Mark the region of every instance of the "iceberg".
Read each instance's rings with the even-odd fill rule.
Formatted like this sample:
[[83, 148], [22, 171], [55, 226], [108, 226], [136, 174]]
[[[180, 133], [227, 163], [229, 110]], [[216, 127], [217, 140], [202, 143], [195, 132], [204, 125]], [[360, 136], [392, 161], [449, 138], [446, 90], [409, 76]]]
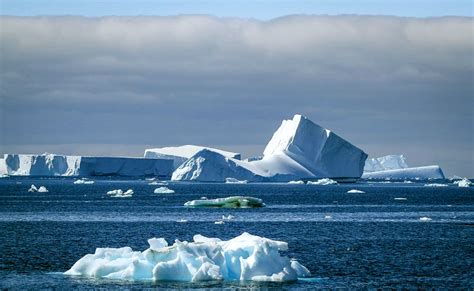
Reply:
[[149, 158], [168, 159], [173, 160], [173, 165], [174, 169], [178, 168], [180, 165], [193, 156], [197, 153], [205, 149], [211, 151], [218, 153], [226, 157], [241, 160], [241, 154], [226, 151], [214, 148], [195, 145], [182, 145], [184, 146], [168, 147], [158, 148], [146, 149], [144, 155], [145, 158]]
[[465, 178], [464, 178], [461, 180], [453, 182], [453, 184], [458, 185], [460, 187], [469, 187], [473, 184], [472, 183], [469, 179]]
[[107, 192], [107, 195], [111, 195], [111, 197], [118, 198], [124, 198], [133, 197], [131, 196], [135, 193], [134, 192], [132, 189], [128, 189], [128, 190], [124, 192], [124, 191], [120, 189], [115, 189], [117, 190], [112, 190]]
[[357, 179], [362, 175], [364, 165], [367, 154], [332, 132], [317, 125], [305, 117], [296, 114], [292, 120], [284, 120], [280, 127], [275, 133], [265, 149], [261, 159], [240, 160], [213, 150], [203, 149], [197, 152], [180, 165], [172, 174], [172, 180], [182, 181], [223, 182], [228, 178], [258, 182], [286, 182], [299, 179], [324, 178]]
[[32, 184], [29, 189], [28, 192], [37, 192], [38, 190], [38, 188], [33, 184]]
[[46, 193], [50, 191], [44, 186], [40, 186], [37, 190], [37, 192], [42, 193]]
[[305, 184], [305, 182], [301, 180], [292, 180], [294, 181], [289, 181], [288, 184]]
[[166, 187], [158, 187], [160, 188], [156, 188], [154, 191], [155, 194], [171, 194], [175, 193], [175, 191]]
[[231, 197], [211, 199], [202, 199], [189, 201], [184, 204], [184, 206], [191, 207], [212, 207], [233, 208], [251, 208], [264, 207], [265, 205], [261, 199], [253, 197], [247, 196], [231, 196]]
[[402, 155], [388, 155], [381, 157], [368, 159], [365, 164], [362, 178], [369, 179], [444, 179], [445, 177], [440, 167], [436, 165], [417, 167], [410, 167], [407, 165], [405, 157]]
[[125, 157], [100, 157], [70, 156], [45, 153], [40, 155], [24, 154], [5, 154], [4, 159], [0, 159], [0, 169], [3, 173], [12, 176], [153, 176], [157, 176], [170, 177], [173, 170], [173, 165], [172, 161], [164, 159], [152, 159]]
[[352, 194], [361, 194], [365, 193], [364, 191], [355, 189], [354, 189], [347, 191], [347, 193]]
[[440, 167], [436, 165], [431, 166], [417, 167], [398, 169], [378, 171], [365, 173], [362, 176], [362, 178], [369, 179], [393, 179], [397, 180], [410, 179], [444, 179], [444, 174]]
[[81, 258], [64, 274], [71, 276], [77, 276], [123, 280], [176, 281], [194, 282], [215, 280], [234, 281], [266, 281], [283, 282], [294, 281], [301, 277], [307, 277], [311, 275], [308, 269], [297, 261], [281, 255], [280, 251], [288, 251], [288, 243], [274, 240], [245, 233], [227, 241], [216, 238], [210, 238], [199, 235], [195, 235], [192, 242], [176, 240], [170, 247], [164, 238], [153, 238], [148, 240], [149, 248], [143, 252], [133, 251], [130, 247], [114, 248], [97, 248], [94, 254], [88, 254]]

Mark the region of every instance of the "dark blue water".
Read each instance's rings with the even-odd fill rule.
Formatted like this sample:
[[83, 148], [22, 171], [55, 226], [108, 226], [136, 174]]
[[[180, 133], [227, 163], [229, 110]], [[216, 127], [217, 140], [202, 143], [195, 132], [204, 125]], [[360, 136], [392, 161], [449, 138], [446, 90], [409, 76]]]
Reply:
[[[306, 288], [433, 288], [453, 288], [474, 289], [474, 188], [438, 187], [424, 187], [422, 183], [364, 183], [324, 186], [276, 184], [203, 184], [171, 183], [168, 187], [175, 190], [177, 194], [152, 194], [156, 186], [150, 186], [146, 180], [98, 180], [92, 185], [74, 185], [72, 179], [44, 179], [0, 178], [0, 288], [16, 289], [124, 288], [129, 289], [158, 288], [241, 288], [254, 287], [295, 289]], [[268, 283], [210, 282], [190, 284], [170, 282], [122, 282], [100, 279], [72, 278], [61, 274], [85, 254], [94, 252], [96, 247], [116, 247], [129, 246], [136, 250], [148, 248], [147, 239], [151, 237], [164, 237], [170, 242], [177, 238], [181, 240], [192, 240], [193, 235], [199, 233], [207, 236], [228, 239], [245, 232], [289, 242], [288, 256], [296, 258], [312, 272], [313, 278], [288, 284]], [[194, 209], [181, 206], [187, 201], [205, 196], [209, 198], [225, 197], [232, 195], [249, 195], [264, 199], [267, 207], [259, 209]], [[132, 198], [110, 198], [105, 192], [119, 188], [125, 190], [131, 188], [136, 192]], [[47, 186], [49, 193], [27, 193], [31, 184]], [[222, 225], [215, 225], [214, 221], [229, 213], [237, 218]], [[363, 190], [366, 194], [347, 194], [353, 188]], [[429, 217], [432, 221], [422, 222], [419, 217]], [[177, 223], [184, 218], [188, 223]]]

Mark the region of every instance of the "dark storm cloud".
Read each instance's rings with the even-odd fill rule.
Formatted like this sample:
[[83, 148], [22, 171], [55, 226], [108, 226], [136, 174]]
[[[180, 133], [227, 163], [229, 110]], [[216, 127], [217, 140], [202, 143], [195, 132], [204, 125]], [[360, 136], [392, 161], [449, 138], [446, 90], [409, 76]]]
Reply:
[[1, 147], [3, 152], [52, 150], [72, 151], [68, 144], [83, 145], [82, 150], [92, 154], [96, 144], [98, 153], [115, 144], [127, 154], [124, 145], [129, 145], [133, 154], [142, 145], [168, 145], [190, 143], [217, 145], [257, 155], [282, 119], [300, 113], [333, 130], [375, 156], [393, 153], [405, 153], [412, 165], [438, 163], [452, 173], [474, 176], [473, 137], [473, 19], [457, 17], [419, 19], [413, 18], [354, 16], [323, 17], [319, 16], [291, 16], [263, 22], [254, 20], [197, 16], [173, 17], [116, 17], [94, 18], [70, 17], [2, 17], [0, 30], [1, 52]]

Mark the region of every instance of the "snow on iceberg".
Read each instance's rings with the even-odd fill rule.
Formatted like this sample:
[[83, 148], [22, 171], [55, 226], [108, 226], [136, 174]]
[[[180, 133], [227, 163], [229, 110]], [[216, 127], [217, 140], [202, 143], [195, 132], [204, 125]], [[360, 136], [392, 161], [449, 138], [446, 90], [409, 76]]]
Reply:
[[262, 159], [247, 161], [239, 160], [208, 149], [204, 149], [196, 153], [183, 163], [173, 172], [172, 180], [180, 180], [214, 182], [224, 182], [226, 178], [231, 178], [256, 182], [264, 181], [283, 182], [308, 178], [342, 178], [355, 179], [361, 177], [363, 168], [367, 155], [361, 150], [332, 132], [317, 125], [305, 117], [296, 114], [292, 120], [284, 120], [281, 126], [275, 133], [265, 149]]
[[265, 205], [261, 199], [253, 197], [247, 196], [231, 196], [231, 197], [211, 199], [203, 199], [188, 201], [184, 205], [188, 207], [212, 207], [233, 208], [249, 208], [264, 207]]
[[297, 261], [281, 255], [279, 251], [287, 251], [289, 246], [286, 242], [271, 240], [266, 238], [245, 233], [227, 241], [223, 241], [217, 238], [208, 238], [201, 235], [195, 235], [192, 242], [182, 242], [177, 240], [170, 247], [164, 238], [153, 238], [147, 241], [151, 247], [142, 252], [133, 250], [129, 247], [115, 248], [97, 248], [94, 254], [89, 254], [78, 260], [64, 275], [125, 280], [176, 281], [192, 282], [216, 280], [235, 281], [271, 281], [280, 282], [295, 281], [299, 277], [306, 277], [310, 276], [309, 270]]
[[173, 170], [173, 162], [165, 159], [153, 159], [122, 157], [93, 157], [71, 156], [51, 154], [46, 153], [41, 155], [21, 154], [5, 154], [4, 159], [0, 159], [0, 174], [7, 174], [11, 176], [148, 176], [162, 176], [169, 177]]
[[369, 179], [394, 179], [398, 180], [407, 179], [444, 179], [444, 175], [443, 172], [439, 166], [434, 165], [432, 166], [417, 167], [398, 169], [389, 170], [370, 172], [363, 174], [362, 178]]
[[316, 181], [308, 181], [307, 184], [310, 185], [331, 185], [338, 184], [337, 181], [328, 178], [324, 178]]
[[214, 148], [195, 145], [182, 145], [184, 146], [169, 147], [146, 149], [144, 155], [145, 158], [150, 158], [169, 159], [173, 160], [173, 165], [174, 169], [178, 168], [180, 165], [200, 151], [206, 149], [220, 154], [226, 157], [241, 160], [241, 154], [226, 151]]
[[175, 193], [175, 191], [166, 187], [158, 187], [160, 188], [156, 188], [154, 191], [155, 194], [171, 194]]
[[454, 181], [453, 184], [458, 185], [460, 187], [469, 187], [473, 184], [472, 183], [469, 179], [465, 178], [462, 178], [464, 179], [458, 181]]

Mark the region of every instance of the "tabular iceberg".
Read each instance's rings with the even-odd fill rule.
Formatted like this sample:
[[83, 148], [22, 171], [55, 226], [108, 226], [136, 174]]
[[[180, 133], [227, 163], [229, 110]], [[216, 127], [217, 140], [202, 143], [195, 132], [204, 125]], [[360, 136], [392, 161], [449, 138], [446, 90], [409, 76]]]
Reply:
[[145, 158], [150, 158], [169, 159], [173, 160], [174, 168], [177, 168], [188, 159], [195, 155], [197, 153], [205, 149], [211, 151], [218, 153], [226, 157], [235, 159], [240, 160], [242, 155], [239, 153], [230, 152], [214, 148], [207, 147], [194, 145], [182, 145], [184, 146], [169, 147], [146, 149], [144, 155]]
[[168, 242], [162, 238], [153, 238], [148, 240], [150, 248], [142, 252], [134, 251], [129, 247], [117, 248], [97, 248], [94, 254], [86, 255], [75, 263], [70, 270], [66, 271], [66, 275], [125, 280], [180, 281], [192, 282], [213, 280], [240, 281], [275, 281], [280, 282], [297, 280], [297, 278], [310, 276], [309, 270], [295, 260], [291, 260], [287, 257], [281, 256], [279, 252], [289, 250], [286, 242], [271, 240], [266, 238], [244, 233], [228, 241], [223, 241], [217, 238], [208, 238], [201, 235], [194, 235], [194, 242], [182, 242], [177, 239], [172, 246], [168, 246]]
[[153, 159], [122, 157], [95, 157], [73, 156], [50, 154], [35, 155], [27, 154], [5, 154], [4, 159], [0, 159], [0, 170], [5, 171], [1, 174], [7, 174], [13, 176], [146, 176], [150, 175], [168, 177], [170, 176], [173, 170], [173, 161], [164, 159]]
[[421, 179], [444, 179], [445, 177], [440, 167], [436, 165], [417, 167], [410, 167], [407, 165], [405, 157], [402, 155], [390, 155], [371, 159], [366, 161], [362, 178], [371, 179]]
[[172, 176], [172, 180], [180, 180], [218, 182], [224, 182], [226, 178], [231, 178], [255, 182], [262, 181], [272, 181], [287, 182], [292, 180], [322, 178], [344, 178], [355, 179], [361, 176], [367, 154], [332, 132], [317, 125], [305, 117], [296, 114], [292, 120], [284, 120], [281, 126], [275, 133], [265, 149], [262, 159], [242, 161], [217, 152], [205, 149], [197, 152], [175, 170]]

